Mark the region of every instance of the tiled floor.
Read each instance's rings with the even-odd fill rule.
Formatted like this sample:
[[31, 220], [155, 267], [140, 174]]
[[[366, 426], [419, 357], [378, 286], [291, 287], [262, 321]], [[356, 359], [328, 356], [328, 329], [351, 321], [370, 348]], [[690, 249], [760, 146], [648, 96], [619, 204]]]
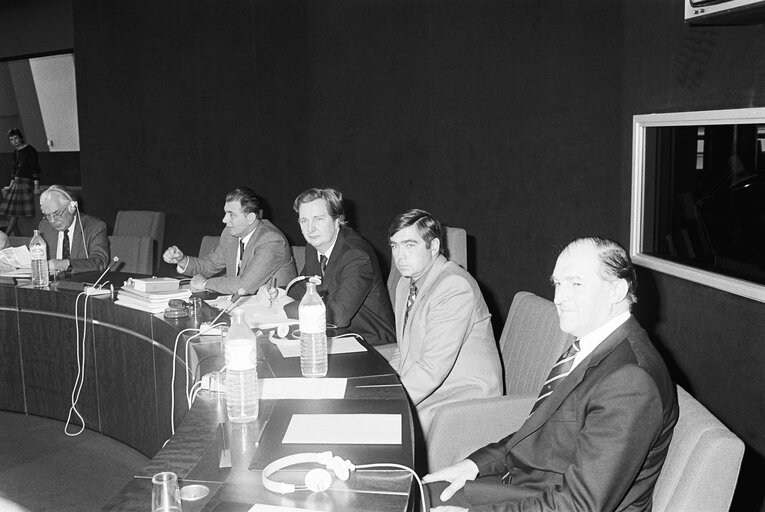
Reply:
[[[69, 437], [63, 432], [64, 424], [54, 420], [0, 411], [0, 496], [26, 507], [30, 512], [82, 512], [97, 511], [115, 495], [148, 460], [145, 456], [115, 440], [88, 430], [75, 437]], [[0, 502], [0, 512], [4, 512], [3, 506]]]

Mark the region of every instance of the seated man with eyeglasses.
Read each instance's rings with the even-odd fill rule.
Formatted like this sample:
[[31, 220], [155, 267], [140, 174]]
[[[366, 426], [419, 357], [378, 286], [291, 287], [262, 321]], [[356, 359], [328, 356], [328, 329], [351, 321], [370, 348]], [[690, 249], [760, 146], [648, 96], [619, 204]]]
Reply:
[[40, 197], [40, 205], [44, 218], [40, 223], [39, 231], [48, 246], [49, 270], [54, 271], [63, 271], [73, 273], [79, 273], [91, 271], [103, 271], [109, 263], [110, 255], [106, 224], [97, 218], [79, 213], [77, 202], [64, 187], [53, 185], [44, 191]]

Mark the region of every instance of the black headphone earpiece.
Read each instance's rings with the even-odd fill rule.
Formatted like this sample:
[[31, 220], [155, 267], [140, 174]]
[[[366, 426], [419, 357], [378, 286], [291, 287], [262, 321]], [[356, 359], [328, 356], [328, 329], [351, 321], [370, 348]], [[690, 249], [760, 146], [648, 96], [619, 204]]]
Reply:
[[[348, 480], [351, 472], [355, 470], [355, 466], [348, 460], [345, 460], [338, 456], [333, 456], [332, 452], [328, 452], [295, 454], [275, 460], [264, 468], [262, 474], [262, 482], [264, 487], [273, 492], [281, 494], [293, 493], [297, 490], [309, 490], [313, 492], [323, 492], [329, 489], [333, 479], [332, 474], [341, 481]], [[269, 479], [273, 473], [290, 466], [305, 463], [319, 463], [325, 468], [315, 468], [307, 472], [304, 480], [305, 486], [299, 486]]]

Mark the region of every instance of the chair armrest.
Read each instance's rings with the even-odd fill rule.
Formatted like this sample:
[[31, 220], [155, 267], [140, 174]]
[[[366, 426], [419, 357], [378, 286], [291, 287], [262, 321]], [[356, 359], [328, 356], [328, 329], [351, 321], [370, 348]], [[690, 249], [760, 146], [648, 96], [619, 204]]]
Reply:
[[428, 436], [428, 459], [429, 471], [434, 471], [459, 461], [479, 448], [496, 441], [516, 431], [526, 420], [537, 396], [526, 395], [507, 396], [446, 403], [440, 406], [435, 410]]

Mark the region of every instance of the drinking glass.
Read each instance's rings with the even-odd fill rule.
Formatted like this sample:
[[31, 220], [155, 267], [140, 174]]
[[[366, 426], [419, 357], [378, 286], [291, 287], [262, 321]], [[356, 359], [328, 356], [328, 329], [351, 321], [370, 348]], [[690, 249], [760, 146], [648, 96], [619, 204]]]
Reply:
[[152, 479], [152, 512], [181, 512], [181, 498], [176, 474], [172, 472], [162, 472], [154, 475]]

